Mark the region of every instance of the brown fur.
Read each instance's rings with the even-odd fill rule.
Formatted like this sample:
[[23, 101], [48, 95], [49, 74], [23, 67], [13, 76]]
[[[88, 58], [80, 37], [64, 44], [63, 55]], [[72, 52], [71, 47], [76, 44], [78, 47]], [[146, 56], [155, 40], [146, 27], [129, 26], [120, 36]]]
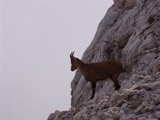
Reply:
[[104, 62], [96, 63], [85, 63], [80, 60], [80, 59], [73, 57], [74, 53], [73, 51], [70, 55], [71, 61], [71, 71], [73, 71], [77, 69], [81, 70], [80, 71], [84, 76], [86, 80], [91, 82], [92, 86], [92, 95], [91, 99], [93, 99], [95, 92], [96, 86], [96, 82], [100, 80], [104, 80], [108, 78], [109, 77], [111, 78], [115, 85], [115, 90], [117, 90], [121, 87], [118, 81], [118, 78], [123, 69], [123, 64], [115, 60], [108, 60]]

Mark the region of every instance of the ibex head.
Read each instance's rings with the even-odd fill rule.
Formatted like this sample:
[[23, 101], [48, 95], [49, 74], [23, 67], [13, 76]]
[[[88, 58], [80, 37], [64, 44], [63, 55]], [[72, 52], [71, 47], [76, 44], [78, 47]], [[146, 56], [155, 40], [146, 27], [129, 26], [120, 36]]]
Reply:
[[71, 71], [73, 71], [77, 69], [76, 58], [74, 57], [74, 53], [73, 51], [70, 55], [71, 63]]

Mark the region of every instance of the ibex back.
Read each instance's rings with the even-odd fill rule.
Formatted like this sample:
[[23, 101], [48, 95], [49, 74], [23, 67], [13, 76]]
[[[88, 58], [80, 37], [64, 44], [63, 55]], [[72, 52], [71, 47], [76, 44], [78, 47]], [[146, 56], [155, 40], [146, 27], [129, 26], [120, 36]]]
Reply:
[[118, 81], [118, 78], [123, 69], [123, 64], [115, 60], [108, 60], [104, 62], [94, 63], [85, 63], [83, 62], [79, 59], [75, 57], [74, 58], [74, 53], [73, 51], [70, 55], [71, 63], [71, 71], [73, 71], [77, 69], [79, 69], [81, 73], [82, 73], [86, 80], [91, 82], [92, 86], [92, 94], [91, 99], [93, 99], [95, 92], [96, 86], [96, 82], [100, 80], [104, 80], [108, 78], [109, 77], [111, 78], [114, 83], [115, 87], [115, 90], [117, 90], [121, 87]]

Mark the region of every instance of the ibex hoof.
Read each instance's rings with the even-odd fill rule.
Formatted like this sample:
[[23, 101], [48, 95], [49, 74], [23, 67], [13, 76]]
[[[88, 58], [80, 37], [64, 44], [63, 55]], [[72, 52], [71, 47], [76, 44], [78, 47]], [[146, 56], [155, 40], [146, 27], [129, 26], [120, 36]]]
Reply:
[[119, 87], [115, 87], [115, 90], [119, 90], [120, 89], [120, 85]]
[[95, 97], [93, 96], [89, 99], [93, 99]]

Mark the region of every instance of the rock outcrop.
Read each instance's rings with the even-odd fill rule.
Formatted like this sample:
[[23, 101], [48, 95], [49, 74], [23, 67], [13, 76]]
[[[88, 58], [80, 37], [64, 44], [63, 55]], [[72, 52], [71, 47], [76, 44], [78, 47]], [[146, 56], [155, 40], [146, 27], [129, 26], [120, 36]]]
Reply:
[[119, 80], [122, 88], [118, 91], [114, 91], [114, 85], [110, 79], [108, 79], [105, 81], [101, 81], [97, 83], [96, 92], [94, 99], [90, 100], [92, 90], [91, 89], [91, 84], [85, 80], [82, 74], [77, 70], [76, 74], [71, 84], [72, 89], [71, 93], [72, 97], [70, 110], [61, 112], [57, 111], [49, 115], [48, 120], [130, 120], [160, 120], [160, 0], [114, 0], [114, 4], [110, 7], [106, 14], [99, 24], [97, 31], [93, 40], [89, 46], [86, 50], [83, 55], [82, 60], [87, 63], [94, 62], [101, 62], [107, 60], [115, 59], [121, 62], [125, 65], [125, 71], [120, 75]]

